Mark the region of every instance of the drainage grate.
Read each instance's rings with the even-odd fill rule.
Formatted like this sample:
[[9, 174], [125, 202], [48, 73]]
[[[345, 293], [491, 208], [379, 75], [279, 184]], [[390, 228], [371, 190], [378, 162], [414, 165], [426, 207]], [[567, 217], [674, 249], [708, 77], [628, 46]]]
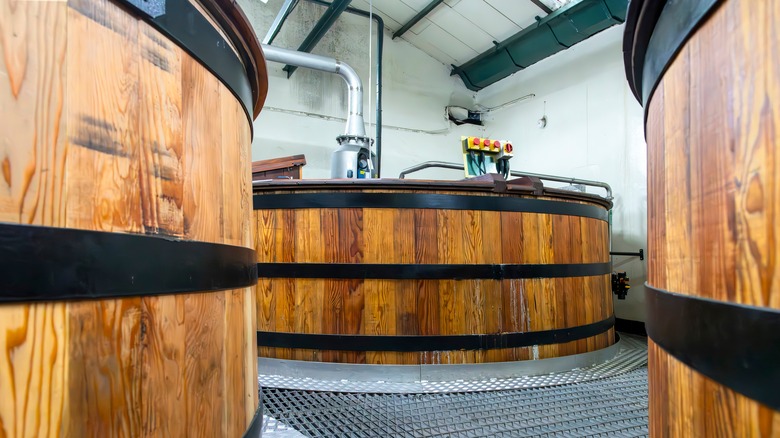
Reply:
[[265, 420], [264, 437], [299, 436], [294, 430], [308, 437], [420, 437], [443, 436], [463, 437], [524, 436], [622, 436], [631, 437], [647, 435], [647, 411], [648, 405], [646, 368], [641, 368], [618, 376], [576, 384], [527, 389], [481, 392], [438, 394], [377, 394], [316, 392], [270, 388], [263, 388], [265, 414], [274, 418]]

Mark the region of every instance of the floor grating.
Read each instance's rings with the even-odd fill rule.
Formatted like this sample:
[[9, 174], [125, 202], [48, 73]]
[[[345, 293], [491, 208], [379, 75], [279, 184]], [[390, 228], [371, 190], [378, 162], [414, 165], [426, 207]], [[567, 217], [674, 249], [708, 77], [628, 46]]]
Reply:
[[263, 437], [432, 437], [437, 436], [460, 437], [579, 437], [583, 436], [626, 437], [648, 436], [647, 411], [648, 405], [646, 355], [646, 344], [634, 337], [632, 346], [645, 354], [645, 361], [630, 369], [606, 376], [593, 375], [591, 380], [566, 383], [567, 379], [558, 379], [554, 385], [482, 391], [438, 393], [392, 393], [336, 392], [264, 387], [262, 393], [265, 415]]

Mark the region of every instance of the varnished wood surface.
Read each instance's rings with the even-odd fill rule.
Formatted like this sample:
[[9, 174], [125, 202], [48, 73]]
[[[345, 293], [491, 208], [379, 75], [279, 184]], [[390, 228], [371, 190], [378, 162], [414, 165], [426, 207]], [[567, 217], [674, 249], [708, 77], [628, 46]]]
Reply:
[[265, 102], [268, 90], [268, 78], [266, 61], [258, 38], [251, 23], [236, 0], [190, 0], [194, 3], [199, 3], [212, 17], [216, 17], [218, 22], [229, 28], [231, 34], [236, 36], [235, 40], [230, 41], [234, 47], [242, 54], [241, 59], [247, 70], [252, 90], [254, 104], [253, 111], [254, 118], [258, 116]]
[[304, 155], [300, 154], [286, 157], [280, 157], [271, 159], [256, 161], [252, 162], [252, 180], [255, 181], [266, 179], [276, 179], [279, 177], [288, 177], [294, 179], [300, 179], [302, 176], [302, 168], [307, 163]]
[[[600, 321], [612, 315], [612, 297], [608, 275], [554, 279], [476, 280], [260, 279], [258, 287], [258, 330], [303, 333], [400, 335], [440, 335], [534, 331], [571, 327]], [[422, 209], [312, 209], [291, 210], [254, 210], [256, 244], [259, 262], [405, 263], [409, 264], [592, 263], [609, 261], [607, 223], [596, 219], [532, 213]], [[383, 352], [319, 351], [298, 349], [260, 348], [258, 353], [264, 357], [332, 362], [396, 364], [440, 363], [473, 363], [547, 358], [586, 352], [606, 347], [613, 342], [613, 332], [563, 344], [480, 351]], [[430, 189], [424, 193], [448, 193]]]
[[649, 362], [648, 375], [650, 383], [650, 424], [652, 436], [687, 437], [699, 436], [704, 437], [772, 437], [780, 436], [780, 416], [777, 412], [746, 397], [698, 373], [676, 359], [656, 344], [649, 340], [648, 358]]
[[252, 162], [252, 172], [254, 173], [287, 168], [295, 166], [302, 166], [306, 164], [306, 160], [304, 155], [300, 154], [286, 157], [280, 157], [271, 159], [256, 161]]
[[[647, 122], [648, 160], [648, 257], [648, 282], [653, 286], [674, 292], [763, 307], [780, 308], [778, 209], [780, 205], [780, 157], [777, 133], [780, 122], [780, 35], [775, 25], [780, 16], [780, 3], [731, 0], [724, 2], [685, 45], [664, 76], [649, 104]], [[651, 343], [650, 354], [650, 432], [654, 436], [780, 436], [780, 414], [728, 389], [694, 371]]]
[[[0, 219], [4, 222], [116, 232], [164, 235], [183, 239], [250, 246], [250, 129], [239, 102], [216, 78], [160, 33], [107, 0], [74, 0], [70, 2], [16, 2], [0, 0], [0, 209]], [[0, 437], [217, 436], [241, 436], [257, 404], [254, 287], [230, 291], [153, 297], [0, 306], [0, 350], [7, 359], [0, 362]]]

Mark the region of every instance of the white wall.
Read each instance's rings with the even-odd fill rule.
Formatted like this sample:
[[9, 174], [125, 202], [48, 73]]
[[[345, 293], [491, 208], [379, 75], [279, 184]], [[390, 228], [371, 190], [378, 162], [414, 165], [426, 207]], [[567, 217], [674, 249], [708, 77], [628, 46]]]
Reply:
[[[480, 132], [482, 128], [455, 127], [445, 117], [445, 105], [454, 104], [473, 106], [474, 93], [466, 89], [458, 78], [450, 76], [449, 68], [402, 40], [392, 40], [390, 31], [384, 31], [383, 102], [383, 140], [382, 177], [397, 177], [401, 169], [427, 160], [462, 161], [459, 145], [460, 136]], [[255, 123], [252, 159], [256, 160], [304, 153], [308, 163], [303, 169], [304, 178], [330, 178], [330, 155], [337, 145], [335, 138], [344, 132], [347, 94], [344, 81], [336, 75], [299, 68], [289, 80], [279, 64], [269, 63], [269, 93], [265, 107]], [[367, 122], [374, 122], [375, 85], [368, 94], [368, 88], [375, 75], [373, 62], [369, 62], [369, 49], [375, 58], [375, 25], [369, 45], [369, 19], [344, 13], [315, 48], [313, 53], [337, 58], [352, 66], [363, 80], [366, 101], [364, 116]], [[288, 18], [273, 45], [296, 49], [324, 11], [323, 7], [302, 0]], [[269, 0], [268, 5], [256, 0], [239, 0], [261, 40], [281, 6], [282, 0]], [[421, 172], [413, 176], [419, 178], [462, 178], [462, 172], [440, 170]], [[366, 126], [369, 136], [374, 136], [374, 125]], [[372, 107], [368, 108], [369, 94]]]
[[[608, 182], [613, 189], [612, 232], [612, 248], [617, 251], [636, 251], [640, 248], [647, 248], [646, 211], [646, 145], [644, 139], [642, 109], [629, 90], [625, 77], [621, 48], [623, 25], [607, 30], [566, 51], [560, 53], [480, 91], [477, 96], [478, 103], [488, 107], [496, 106], [518, 97], [533, 93], [536, 97], [490, 114], [485, 126], [487, 136], [512, 140], [516, 151], [512, 163], [513, 169], [568, 176]], [[635, 258], [613, 257], [614, 269], [627, 272], [633, 285], [626, 300], [615, 300], [616, 317], [644, 321], [644, 283], [646, 279], [646, 263]], [[548, 123], [545, 129], [537, 129], [537, 120], [546, 112]]]

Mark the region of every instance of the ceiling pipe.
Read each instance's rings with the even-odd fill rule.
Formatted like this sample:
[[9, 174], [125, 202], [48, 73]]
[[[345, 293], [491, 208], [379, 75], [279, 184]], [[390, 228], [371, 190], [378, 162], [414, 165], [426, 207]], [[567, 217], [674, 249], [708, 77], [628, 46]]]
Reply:
[[361, 80], [355, 71], [348, 65], [336, 59], [308, 53], [290, 50], [268, 45], [262, 45], [263, 52], [267, 61], [275, 62], [337, 74], [344, 79], [348, 87], [348, 116], [344, 136], [365, 138], [366, 134], [362, 108], [363, 96], [363, 88]]
[[[298, 48], [299, 52], [310, 52], [322, 38], [332, 26], [341, 14], [349, 5], [352, 0], [334, 0], [327, 8], [324, 13]], [[298, 66], [292, 64], [288, 64], [283, 69], [287, 74], [288, 78], [292, 75]]]
[[339, 147], [332, 153], [331, 172], [331, 178], [349, 178], [368, 179], [374, 177], [374, 167], [370, 149], [371, 141], [366, 135], [362, 106], [363, 102], [363, 88], [361, 80], [355, 71], [348, 65], [335, 59], [303, 52], [294, 51], [263, 44], [262, 48], [267, 61], [287, 64], [289, 66], [302, 67], [337, 74], [344, 79], [348, 87], [348, 114], [344, 134], [337, 137]]
[[[376, 91], [375, 120], [375, 133], [374, 142], [376, 154], [375, 169], [375, 174], [377, 178], [381, 177], [382, 151], [382, 129], [383, 125], [382, 118], [382, 79], [383, 55], [384, 21], [380, 15], [351, 7], [347, 7], [345, 12], [361, 16], [375, 20], [377, 24], [376, 33], [376, 55], [375, 59]], [[308, 2], [325, 6], [330, 6], [330, 2], [323, 0], [307, 0]]]

